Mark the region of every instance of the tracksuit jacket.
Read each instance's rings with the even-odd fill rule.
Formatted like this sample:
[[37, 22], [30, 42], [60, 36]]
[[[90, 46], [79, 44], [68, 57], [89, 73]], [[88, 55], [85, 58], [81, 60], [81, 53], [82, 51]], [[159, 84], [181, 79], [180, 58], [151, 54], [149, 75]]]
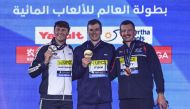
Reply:
[[[118, 90], [120, 100], [130, 98], [152, 98], [153, 96], [153, 91], [152, 93], [153, 87], [153, 81], [155, 81], [156, 89], [157, 93], [160, 92], [164, 92], [164, 82], [163, 75], [160, 63], [155, 51], [153, 47], [149, 44], [143, 42], [141, 41], [135, 40], [130, 44], [130, 48], [125, 44], [118, 48], [116, 52], [116, 56], [115, 60], [114, 69], [112, 69], [112, 79], [117, 76], [118, 77], [119, 91]], [[131, 55], [130, 58], [130, 66], [132, 74], [130, 76], [126, 76], [124, 72], [126, 60], [127, 60], [127, 56]]]
[[[73, 54], [73, 50], [71, 46], [64, 44], [66, 45], [58, 46], [56, 43], [54, 38], [50, 43], [39, 48], [36, 56], [34, 60], [29, 68], [29, 75], [33, 78], [37, 77], [38, 75], [42, 74], [42, 79], [39, 90], [40, 96], [41, 99], [56, 100], [61, 100], [72, 101], [72, 70]], [[45, 65], [44, 62], [44, 54], [47, 50], [50, 45], [54, 45], [58, 48], [57, 49], [53, 54], [48, 65]]]
[[[82, 44], [82, 45], [75, 48], [74, 53], [73, 72], [73, 79], [78, 79], [77, 89], [78, 91], [78, 105], [83, 104], [92, 104], [107, 103], [112, 102], [112, 97], [111, 84], [110, 79], [108, 73], [110, 71], [112, 63], [113, 63], [114, 59], [114, 54], [115, 50], [114, 46], [105, 42], [101, 41], [95, 46], [94, 47], [90, 40]], [[92, 61], [90, 65], [86, 68], [85, 69], [82, 65], [82, 59], [84, 56], [84, 51], [88, 49], [93, 51], [93, 55], [91, 59]]]

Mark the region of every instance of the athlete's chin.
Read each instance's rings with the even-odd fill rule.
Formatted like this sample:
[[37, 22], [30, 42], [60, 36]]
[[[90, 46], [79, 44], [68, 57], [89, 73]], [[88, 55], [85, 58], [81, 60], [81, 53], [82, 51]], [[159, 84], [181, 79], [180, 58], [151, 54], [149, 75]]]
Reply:
[[99, 39], [90, 39], [93, 41], [99, 41]]
[[124, 42], [132, 42], [134, 40], [129, 39], [128, 40], [124, 40]]
[[98, 41], [100, 39], [96, 37], [91, 37], [91, 40], [94, 41]]
[[132, 38], [123, 38], [123, 41], [128, 42], [130, 42], [134, 39]]
[[58, 39], [59, 42], [65, 42], [67, 40], [65, 39]]

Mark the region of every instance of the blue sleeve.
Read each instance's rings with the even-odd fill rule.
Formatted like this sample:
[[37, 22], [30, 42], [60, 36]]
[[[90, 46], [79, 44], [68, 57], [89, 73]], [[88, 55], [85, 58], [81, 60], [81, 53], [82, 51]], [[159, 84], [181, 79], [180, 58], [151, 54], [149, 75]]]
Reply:
[[111, 69], [109, 73], [109, 77], [111, 81], [115, 79], [117, 77], [120, 70], [119, 67], [119, 62], [116, 56], [117, 56], [117, 51], [115, 51], [115, 47], [113, 53], [114, 51], [113, 56], [113, 58], [111, 64], [111, 66], [112, 64]]
[[78, 47], [77, 46], [74, 50], [73, 55], [73, 59], [72, 74], [72, 79], [74, 80], [82, 78], [82, 77], [88, 68], [89, 67], [85, 68], [83, 67], [82, 64], [83, 53], [81, 49]]
[[37, 77], [39, 75], [47, 69], [47, 67], [44, 63], [44, 54], [46, 50], [47, 50], [45, 46], [43, 46], [39, 48], [37, 53], [36, 54], [36, 55], [30, 66], [28, 70], [29, 71], [29, 75], [33, 78]]
[[151, 45], [148, 45], [147, 48], [148, 57], [147, 57], [150, 64], [149, 63], [150, 67], [151, 72], [152, 71], [155, 84], [156, 85], [156, 89], [157, 93], [164, 93], [164, 81], [163, 74], [160, 62], [156, 53], [154, 49]]

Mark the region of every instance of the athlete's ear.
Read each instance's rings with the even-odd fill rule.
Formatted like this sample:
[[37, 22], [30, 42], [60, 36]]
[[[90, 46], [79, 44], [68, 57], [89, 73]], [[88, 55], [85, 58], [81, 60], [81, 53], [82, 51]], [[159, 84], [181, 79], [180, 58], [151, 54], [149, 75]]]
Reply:
[[136, 36], [137, 32], [138, 31], [134, 30], [134, 36]]
[[68, 36], [69, 35], [69, 31], [65, 34]]

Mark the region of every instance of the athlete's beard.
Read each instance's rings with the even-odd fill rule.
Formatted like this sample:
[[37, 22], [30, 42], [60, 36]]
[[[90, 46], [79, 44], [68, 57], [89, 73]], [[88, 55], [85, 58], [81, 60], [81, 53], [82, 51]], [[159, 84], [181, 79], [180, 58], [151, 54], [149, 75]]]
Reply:
[[56, 42], [60, 45], [62, 45], [66, 43], [66, 39], [61, 40], [57, 39], [56, 38]]

